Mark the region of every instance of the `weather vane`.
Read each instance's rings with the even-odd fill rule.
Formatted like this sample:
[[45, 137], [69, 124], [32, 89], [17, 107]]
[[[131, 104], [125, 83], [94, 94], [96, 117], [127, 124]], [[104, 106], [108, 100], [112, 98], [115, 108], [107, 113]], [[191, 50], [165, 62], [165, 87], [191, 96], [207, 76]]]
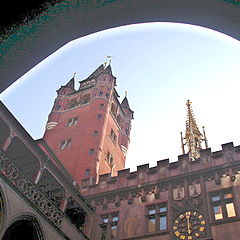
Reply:
[[112, 56], [107, 56], [105, 62], [104, 61], [104, 65], [105, 69], [108, 65], [110, 65], [112, 60]]

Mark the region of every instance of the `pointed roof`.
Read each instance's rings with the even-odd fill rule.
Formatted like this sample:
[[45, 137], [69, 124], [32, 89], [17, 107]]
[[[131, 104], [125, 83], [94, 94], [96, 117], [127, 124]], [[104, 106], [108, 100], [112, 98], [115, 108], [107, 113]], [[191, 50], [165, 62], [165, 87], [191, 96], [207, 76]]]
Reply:
[[126, 95], [121, 103], [122, 108], [127, 109], [132, 113], [132, 117], [133, 119], [133, 115], [134, 111], [132, 111], [129, 105], [128, 100]]
[[200, 157], [200, 150], [204, 148], [202, 148], [202, 143], [204, 140], [206, 148], [207, 146], [207, 140], [204, 131], [204, 135], [201, 133], [197, 125], [193, 111], [191, 105], [191, 103], [188, 99], [186, 104], [187, 106], [187, 113], [186, 128], [185, 137], [183, 138], [181, 132], [181, 138], [183, 154], [185, 154], [185, 151], [184, 146], [187, 145], [188, 149], [189, 157], [191, 161], [195, 161], [196, 159]]
[[186, 137], [191, 133], [195, 135], [197, 135], [197, 137], [198, 137], [202, 136], [201, 132], [200, 132], [196, 122], [194, 114], [192, 109], [190, 100], [187, 100], [187, 104], [186, 102], [187, 108], [187, 113], [186, 130]]
[[75, 77], [72, 77], [67, 84], [62, 87], [68, 87], [74, 89], [75, 81]]
[[100, 74], [105, 73], [105, 74], [107, 73], [112, 75], [112, 70], [110, 64], [106, 66], [103, 64], [101, 64], [91, 75], [84, 80], [83, 81], [87, 80], [88, 79], [94, 78], [100, 75]]
[[75, 73], [74, 76], [68, 81], [66, 85], [61, 85], [61, 87], [56, 91], [58, 92], [63, 88], [69, 88], [75, 91], [75, 87], [74, 89], [75, 83]]
[[125, 96], [121, 104], [124, 108], [126, 108], [130, 109], [127, 97]]

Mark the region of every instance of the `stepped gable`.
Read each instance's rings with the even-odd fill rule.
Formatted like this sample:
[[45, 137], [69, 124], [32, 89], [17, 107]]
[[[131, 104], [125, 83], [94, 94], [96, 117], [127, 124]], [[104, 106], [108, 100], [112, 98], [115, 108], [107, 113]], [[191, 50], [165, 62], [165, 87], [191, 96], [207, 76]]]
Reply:
[[[94, 184], [90, 178], [83, 179], [81, 183], [81, 191], [84, 195], [93, 196], [100, 193], [107, 194], [125, 189], [140, 188], [152, 185], [159, 185], [164, 184], [170, 181], [174, 181], [189, 176], [199, 175], [199, 173], [205, 176], [209, 177], [209, 179], [216, 177], [215, 171], [219, 178], [228, 176], [232, 171], [232, 174], [236, 174], [240, 173], [240, 146], [234, 147], [233, 143], [231, 142], [222, 145], [222, 150], [214, 152], [211, 152], [211, 148], [200, 150], [201, 157], [196, 161], [189, 161], [189, 155], [186, 154], [178, 156], [178, 161], [174, 162], [169, 162], [169, 159], [161, 160], [157, 162], [157, 166], [149, 168], [149, 164], [137, 166], [137, 171], [131, 173], [129, 168], [118, 171], [118, 176], [113, 177], [109, 174], [100, 175], [98, 184]], [[226, 165], [233, 170], [226, 171]]]

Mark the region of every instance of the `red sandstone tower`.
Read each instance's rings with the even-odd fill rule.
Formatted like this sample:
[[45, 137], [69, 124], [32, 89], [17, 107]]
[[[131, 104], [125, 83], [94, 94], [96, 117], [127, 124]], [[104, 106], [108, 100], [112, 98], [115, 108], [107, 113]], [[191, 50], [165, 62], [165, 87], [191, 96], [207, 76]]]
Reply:
[[115, 89], [116, 83], [116, 79], [112, 74], [111, 66], [106, 64], [96, 69], [88, 78], [79, 82], [81, 86], [76, 91], [74, 87], [74, 77], [64, 86], [57, 90], [57, 96], [47, 122], [44, 139], [78, 184], [81, 179], [92, 177], [97, 181], [100, 174], [110, 173], [115, 176], [118, 170], [124, 169], [127, 151], [128, 149], [131, 124], [133, 117], [133, 112], [130, 108], [126, 96], [121, 103], [118, 101], [119, 96]]

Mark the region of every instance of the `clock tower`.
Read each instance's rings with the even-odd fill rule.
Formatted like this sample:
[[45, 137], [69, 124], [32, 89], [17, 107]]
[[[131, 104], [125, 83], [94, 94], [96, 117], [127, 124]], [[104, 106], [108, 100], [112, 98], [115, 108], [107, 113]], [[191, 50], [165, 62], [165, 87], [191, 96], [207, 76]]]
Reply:
[[49, 115], [44, 135], [44, 139], [78, 184], [83, 178], [90, 178], [97, 183], [99, 175], [108, 173], [115, 177], [118, 170], [124, 169], [125, 165], [126, 156], [130, 139], [131, 120], [133, 119], [133, 112], [130, 108], [126, 95], [122, 102], [119, 102], [119, 96], [115, 88], [117, 79], [113, 76], [110, 64], [105, 63], [100, 66], [88, 77], [80, 82], [80, 87], [75, 91], [75, 76], [65, 85], [60, 87], [57, 91], [57, 95], [52, 110]]

